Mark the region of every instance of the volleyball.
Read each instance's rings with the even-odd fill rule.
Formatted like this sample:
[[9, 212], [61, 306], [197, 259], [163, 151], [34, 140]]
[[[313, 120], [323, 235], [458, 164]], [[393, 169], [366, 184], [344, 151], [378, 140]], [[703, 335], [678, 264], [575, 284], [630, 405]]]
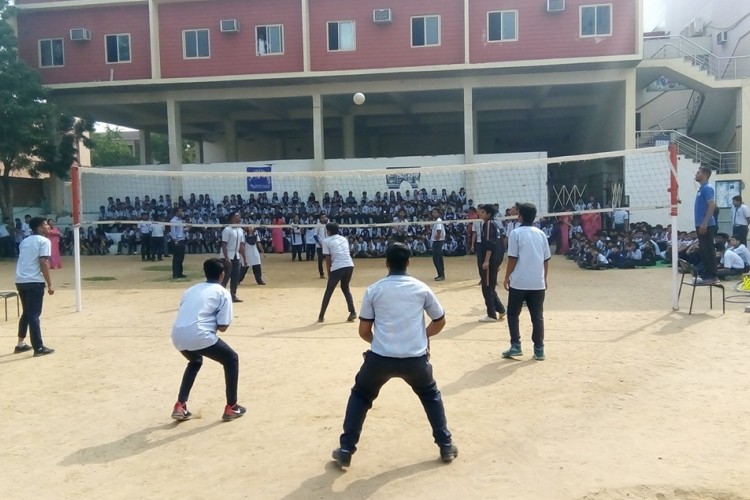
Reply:
[[365, 101], [365, 95], [359, 92], [354, 94], [353, 99], [354, 103], [357, 105], [362, 105]]

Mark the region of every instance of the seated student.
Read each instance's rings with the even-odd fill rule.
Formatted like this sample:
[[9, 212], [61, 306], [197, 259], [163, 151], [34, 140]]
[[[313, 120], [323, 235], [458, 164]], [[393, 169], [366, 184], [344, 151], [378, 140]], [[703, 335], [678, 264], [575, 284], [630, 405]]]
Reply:
[[592, 247], [591, 251], [592, 257], [591, 263], [587, 269], [594, 270], [601, 270], [610, 268], [611, 264], [605, 255], [599, 251], [598, 247]]
[[637, 266], [642, 265], [642, 253], [633, 242], [626, 244], [625, 251], [625, 258], [621, 261], [617, 267], [621, 269], [633, 269]]
[[744, 266], [744, 272], [750, 271], [750, 252], [745, 245], [741, 244], [738, 238], [732, 236], [729, 240], [729, 248], [737, 254], [739, 255], [743, 262]]
[[655, 243], [651, 242], [650, 240], [646, 240], [643, 245], [641, 249], [642, 257], [641, 261], [640, 266], [652, 266], [656, 265], [656, 261], [660, 258], [657, 252], [658, 248]]
[[744, 271], [745, 267], [744, 263], [739, 255], [734, 252], [731, 248], [727, 248], [723, 253], [720, 263], [717, 270], [717, 277], [720, 279], [732, 277], [741, 275]]

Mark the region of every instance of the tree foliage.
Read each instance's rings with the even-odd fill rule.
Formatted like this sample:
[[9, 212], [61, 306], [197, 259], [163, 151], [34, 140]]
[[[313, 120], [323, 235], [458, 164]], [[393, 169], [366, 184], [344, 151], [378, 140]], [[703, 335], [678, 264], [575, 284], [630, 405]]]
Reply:
[[34, 178], [47, 174], [64, 179], [68, 177], [72, 165], [77, 161], [79, 145], [94, 146], [86, 134], [93, 130], [93, 121], [86, 119], [77, 119], [60, 111], [48, 100], [47, 90], [43, 87], [39, 74], [18, 58], [17, 39], [9, 21], [15, 14], [15, 8], [9, 4], [9, 0], [0, 0], [0, 166], [2, 170], [0, 177], [0, 209], [5, 217], [13, 217], [13, 174], [24, 173]]
[[92, 150], [91, 157], [92, 166], [103, 167], [137, 165], [139, 163], [139, 159], [135, 157], [131, 149], [123, 139], [121, 133], [108, 127], [104, 133], [97, 133], [92, 136], [96, 144], [96, 148]]

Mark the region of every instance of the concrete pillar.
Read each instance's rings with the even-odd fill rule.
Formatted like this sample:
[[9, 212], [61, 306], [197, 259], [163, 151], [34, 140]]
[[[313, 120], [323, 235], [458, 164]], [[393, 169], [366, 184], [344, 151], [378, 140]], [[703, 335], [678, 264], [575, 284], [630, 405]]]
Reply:
[[302, 39], [303, 47], [302, 45], [303, 59], [303, 72], [310, 72], [310, 32], [309, 9], [309, 0], [301, 0], [302, 24]]
[[170, 164], [173, 170], [180, 170], [182, 165], [182, 145], [181, 122], [181, 117], [180, 104], [174, 99], [167, 99], [167, 106], [168, 133], [169, 151], [169, 156]]
[[151, 133], [147, 130], [139, 130], [139, 140], [140, 146], [139, 157], [140, 165], [149, 165], [153, 163], [152, 151], [151, 142]]
[[355, 158], [355, 137], [354, 116], [350, 114], [342, 116], [342, 127], [343, 135], [342, 133], [343, 145], [343, 158]]
[[313, 94], [312, 98], [313, 104], [313, 141], [314, 161], [315, 169], [321, 171], [325, 169], [324, 138], [322, 99], [321, 94]]
[[236, 129], [236, 122], [233, 120], [225, 120], [224, 123], [225, 145], [226, 151], [226, 157], [228, 162], [238, 162], [238, 153]]
[[637, 110], [636, 95], [637, 91], [636, 84], [636, 70], [632, 68], [627, 74], [624, 84], [624, 99], [625, 103], [624, 110], [624, 136], [623, 141], [625, 150], [631, 150], [636, 148], [636, 114]]
[[473, 97], [473, 92], [471, 86], [467, 85], [464, 85], [463, 92], [463, 98], [464, 104], [463, 108], [464, 114], [464, 146], [465, 164], [470, 164], [474, 163], [475, 143], [475, 133], [474, 128], [475, 122], [474, 118]]
[[159, 17], [158, 5], [156, 0], [149, 0], [148, 4], [149, 10], [149, 22], [150, 44], [151, 74], [151, 79], [161, 79], [160, 48]]
[[740, 165], [741, 176], [746, 186], [750, 186], [750, 81], [746, 80], [738, 93], [738, 101], [739, 99], [737, 122], [737, 146], [735, 149], [741, 152]]

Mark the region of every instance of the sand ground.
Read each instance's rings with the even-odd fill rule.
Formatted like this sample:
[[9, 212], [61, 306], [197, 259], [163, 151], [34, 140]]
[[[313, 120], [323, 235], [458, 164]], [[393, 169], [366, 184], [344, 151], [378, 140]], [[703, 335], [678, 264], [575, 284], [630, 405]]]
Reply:
[[[187, 256], [188, 282], [171, 282], [168, 267], [141, 263], [138, 256], [83, 257], [83, 277], [114, 277], [114, 281], [84, 281], [84, 311], [75, 313], [71, 258], [52, 276], [59, 292], [44, 299], [43, 328], [46, 343], [58, 351], [44, 358], [11, 354], [16, 332], [15, 303], [9, 302], [10, 319], [0, 330], [4, 354], [0, 354], [0, 471], [0, 499], [185, 498], [326, 499], [330, 498], [511, 499], [731, 499], [750, 498], [750, 390], [750, 344], [745, 303], [727, 303], [727, 314], [708, 308], [708, 290], [698, 289], [694, 314], [688, 317], [689, 287], [680, 312], [671, 312], [669, 269], [590, 272], [556, 256], [552, 262], [546, 306], [546, 361], [506, 360], [499, 355], [509, 342], [506, 323], [482, 324], [483, 304], [473, 257], [446, 259], [448, 280], [436, 284], [430, 259], [414, 259], [410, 274], [430, 282], [446, 309], [448, 325], [432, 343], [432, 360], [460, 457], [450, 465], [441, 464], [419, 401], [400, 380], [386, 385], [366, 422], [360, 448], [347, 472], [337, 469], [329, 459], [337, 443], [348, 393], [366, 347], [349, 322], [343, 297], [334, 294], [325, 325], [315, 323], [324, 285], [312, 263], [292, 263], [288, 254], [265, 259], [266, 287], [242, 285], [234, 323], [223, 337], [240, 353], [240, 400], [250, 411], [244, 419], [222, 424], [223, 380], [220, 366], [207, 360], [188, 403], [197, 419], [177, 424], [169, 418], [185, 363], [172, 346], [168, 335], [183, 289], [197, 281], [203, 256]], [[352, 290], [358, 304], [366, 286], [384, 274], [383, 260], [357, 261]], [[0, 289], [13, 289], [13, 262], [0, 262]], [[522, 325], [526, 351], [531, 351], [530, 324], [524, 310]]]

